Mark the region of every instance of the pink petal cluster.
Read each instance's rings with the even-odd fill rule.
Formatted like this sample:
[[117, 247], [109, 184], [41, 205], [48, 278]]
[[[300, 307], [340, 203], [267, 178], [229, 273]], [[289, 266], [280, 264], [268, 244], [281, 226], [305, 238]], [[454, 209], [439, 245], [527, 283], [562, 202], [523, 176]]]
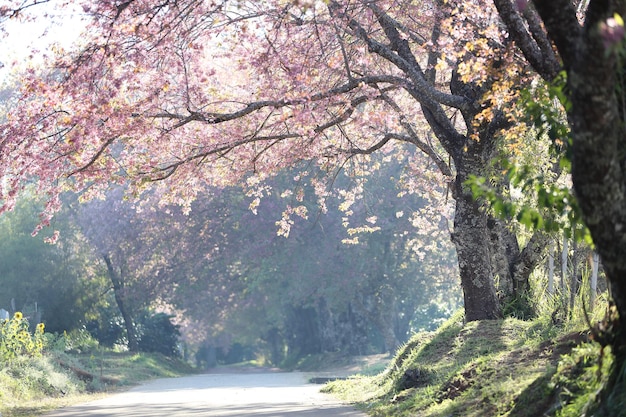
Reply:
[[605, 48], [609, 49], [617, 46], [624, 40], [625, 32], [623, 21], [620, 21], [614, 17], [610, 17], [600, 24], [600, 33]]

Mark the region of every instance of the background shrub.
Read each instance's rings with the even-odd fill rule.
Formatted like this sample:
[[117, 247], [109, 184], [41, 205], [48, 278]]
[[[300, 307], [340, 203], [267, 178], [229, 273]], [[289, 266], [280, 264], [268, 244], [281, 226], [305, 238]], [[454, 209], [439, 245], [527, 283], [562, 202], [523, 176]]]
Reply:
[[160, 353], [169, 357], [180, 357], [179, 340], [180, 335], [179, 326], [175, 325], [171, 322], [172, 316], [163, 313], [151, 314], [147, 312], [140, 316], [137, 325], [139, 350], [146, 352], [155, 352]]

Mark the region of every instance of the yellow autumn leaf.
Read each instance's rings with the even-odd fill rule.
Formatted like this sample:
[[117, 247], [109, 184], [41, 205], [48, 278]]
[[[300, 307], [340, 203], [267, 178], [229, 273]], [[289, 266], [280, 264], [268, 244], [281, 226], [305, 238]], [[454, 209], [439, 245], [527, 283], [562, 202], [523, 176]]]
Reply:
[[436, 65], [435, 66], [435, 70], [439, 72], [444, 70], [447, 68], [447, 64], [445, 61], [445, 54], [443, 54], [441, 58], [439, 58]]

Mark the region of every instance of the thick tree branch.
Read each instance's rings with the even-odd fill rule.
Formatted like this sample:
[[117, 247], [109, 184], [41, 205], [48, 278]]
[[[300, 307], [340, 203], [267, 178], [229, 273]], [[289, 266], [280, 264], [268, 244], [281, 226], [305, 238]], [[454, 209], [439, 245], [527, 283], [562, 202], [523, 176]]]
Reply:
[[535, 231], [526, 245], [519, 255], [519, 257], [514, 265], [513, 275], [513, 279], [519, 282], [523, 282], [527, 281], [529, 276], [544, 258], [546, 248], [549, 242], [549, 235], [542, 231]]
[[540, 23], [536, 20], [533, 12], [529, 11], [527, 12], [530, 34], [527, 28], [522, 17], [516, 9], [511, 0], [493, 0], [500, 16], [508, 28], [509, 33], [532, 67], [545, 79], [550, 80], [554, 78], [558, 73], [560, 66], [558, 60], [554, 54], [549, 40], [545, 31], [540, 31]]
[[[422, 104], [429, 107], [439, 117], [445, 118], [445, 112], [441, 109], [441, 105], [447, 106], [460, 109], [469, 107], [470, 103], [463, 97], [444, 93], [438, 90], [426, 80], [424, 73], [414, 60], [407, 60], [408, 56], [402, 56], [395, 52], [389, 47], [371, 38], [365, 29], [353, 18], [344, 14], [341, 10], [337, 2], [329, 2], [329, 9], [332, 16], [347, 20], [348, 27], [355, 32], [353, 34], [366, 43], [370, 51], [380, 56], [396, 66], [406, 74], [410, 78], [421, 98]], [[393, 27], [392, 23], [388, 22], [392, 27], [390, 30], [394, 30], [400, 38], [397, 28]]]
[[385, 95], [385, 100], [396, 112], [400, 117], [400, 123], [408, 134], [409, 135], [407, 139], [402, 139], [405, 137], [399, 135], [395, 139], [403, 140], [412, 143], [428, 156], [435, 163], [442, 174], [447, 177], [451, 178], [453, 175], [450, 167], [429, 143], [424, 142], [415, 131], [400, 108], [391, 97]]
[[[439, 57], [439, 54], [434, 48], [429, 51], [428, 58], [427, 67], [425, 71], [425, 76], [428, 82], [434, 85], [436, 78], [437, 72], [435, 68]], [[431, 34], [431, 41], [432, 45], [437, 45], [441, 34], [441, 18], [439, 17], [433, 26]]]
[[345, 111], [338, 116], [326, 123], [317, 127], [314, 129], [315, 133], [319, 133], [331, 127], [339, 124], [346, 121], [351, 117], [355, 110], [358, 106], [372, 100], [379, 100], [383, 98], [384, 93], [398, 88], [399, 87], [394, 86], [381, 89], [381, 95], [375, 96], [377, 97], [360, 96], [350, 101], [350, 106]]
[[[310, 97], [287, 100], [271, 100], [259, 101], [246, 104], [242, 109], [228, 113], [204, 112], [198, 112], [194, 111], [187, 115], [169, 112], [165, 112], [146, 115], [146, 117], [157, 119], [166, 119], [179, 120], [179, 122], [168, 129], [173, 130], [195, 121], [211, 124], [217, 124], [241, 118], [264, 108], [281, 108], [296, 105], [300, 105], [312, 102], [316, 102], [353, 91], [365, 85], [371, 85], [375, 86], [380, 83], [386, 83], [401, 86], [406, 86], [406, 80], [400, 77], [381, 75], [379, 76], [369, 76], [351, 79], [346, 83], [341, 86], [319, 93], [310, 96]], [[135, 117], [142, 116], [135, 113]]]
[[[578, 54], [580, 50], [579, 46], [582, 41], [583, 30], [578, 21], [574, 4], [569, 0], [535, 0], [534, 3], [539, 14], [543, 21], [550, 38], [554, 41], [560, 56], [566, 69], [574, 65], [578, 58]], [[540, 75], [545, 76], [540, 71]], [[496, 1], [504, 1], [502, 0], [493, 0]]]
[[112, 137], [105, 141], [97, 152], [91, 158], [88, 163], [74, 170], [67, 175], [68, 178], [80, 172], [84, 171], [94, 164], [100, 157], [106, 149], [118, 139], [121, 135], [117, 135]]
[[221, 145], [203, 152], [200, 152], [174, 162], [156, 168], [151, 172], [138, 172], [142, 175], [153, 175], [149, 181], [161, 181], [173, 175], [179, 167], [191, 162], [200, 160], [201, 161], [213, 155], [223, 156], [232, 150], [238, 147], [257, 142], [276, 141], [299, 138], [302, 136], [300, 134], [287, 134], [268, 136], [256, 136], [245, 138], [241, 140]]
[[544, 62], [545, 73], [546, 77], [554, 78], [557, 75], [561, 68], [561, 63], [547, 34], [544, 28], [540, 17], [534, 7], [527, 7], [523, 14], [531, 34], [542, 54]]
[[[454, 152], [455, 144], [463, 140], [463, 136], [458, 133], [442, 106], [446, 106], [469, 111], [472, 104], [470, 100], [465, 97], [441, 92], [435, 88], [433, 83], [429, 82], [406, 43], [398, 31], [397, 26], [392, 18], [370, 4], [368, 6], [374, 7], [374, 11], [378, 10], [378, 19], [381, 26], [386, 32], [392, 46], [385, 45], [371, 38], [366, 30], [353, 18], [345, 13], [338, 2], [332, 1], [328, 6], [332, 16], [342, 19], [358, 38], [365, 42], [370, 51], [380, 56], [404, 72], [413, 83], [405, 87], [407, 91], [421, 106], [427, 121], [448, 152]], [[402, 56], [392, 48], [403, 51]]]

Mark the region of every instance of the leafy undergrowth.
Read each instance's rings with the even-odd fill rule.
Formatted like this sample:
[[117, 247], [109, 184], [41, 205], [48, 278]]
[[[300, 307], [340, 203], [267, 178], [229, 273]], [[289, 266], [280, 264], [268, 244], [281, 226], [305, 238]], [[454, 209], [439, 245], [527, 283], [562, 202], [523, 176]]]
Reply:
[[501, 416], [516, 417], [556, 416], [562, 417], [586, 415], [586, 407], [601, 386], [611, 361], [610, 354], [606, 351], [601, 356], [599, 346], [589, 340], [583, 325], [578, 330], [555, 327], [549, 320], [525, 321], [512, 319], [463, 323], [463, 314], [457, 313], [436, 332], [417, 334], [398, 352], [385, 371], [375, 376], [359, 376], [343, 381], [328, 383], [323, 390], [354, 403], [372, 416], [471, 417]]
[[179, 376], [193, 372], [192, 368], [181, 361], [169, 358], [159, 354], [145, 353], [122, 353], [110, 351], [102, 351], [94, 354], [69, 354], [52, 352], [41, 357], [23, 357], [0, 370], [0, 412], [3, 417], [20, 417], [35, 416], [60, 407], [97, 398], [104, 394], [154, 378]]

